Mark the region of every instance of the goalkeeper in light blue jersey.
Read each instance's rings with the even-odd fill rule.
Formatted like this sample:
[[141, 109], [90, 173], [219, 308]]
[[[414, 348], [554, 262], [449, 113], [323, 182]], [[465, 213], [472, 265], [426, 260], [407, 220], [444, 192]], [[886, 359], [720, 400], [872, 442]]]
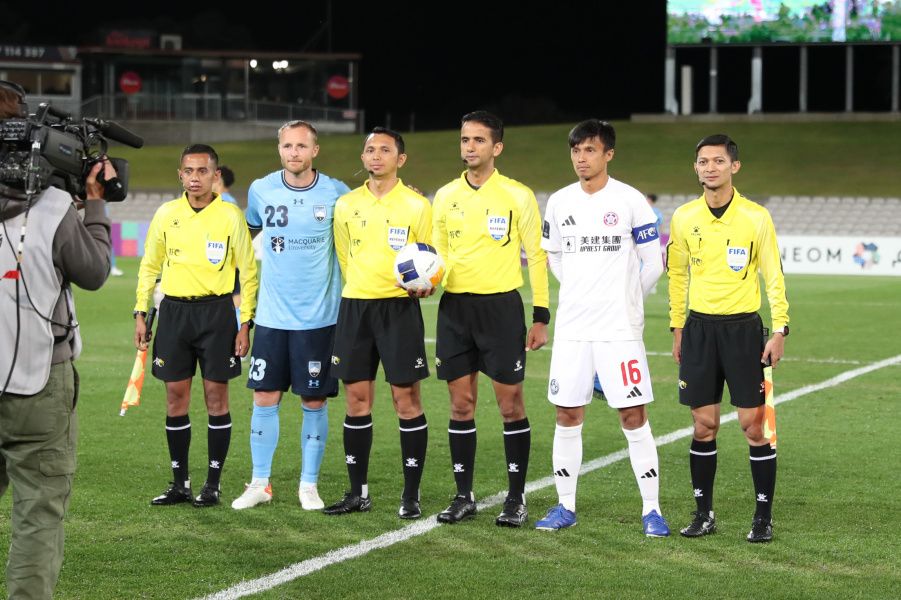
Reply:
[[341, 280], [332, 231], [334, 207], [338, 198], [350, 190], [345, 184], [315, 170], [312, 164], [319, 151], [316, 128], [303, 121], [290, 121], [278, 131], [278, 149], [283, 168], [253, 182], [249, 190], [246, 220], [251, 231], [260, 235], [263, 260], [255, 331], [247, 386], [254, 391], [250, 441], [253, 466], [252, 480], [243, 494], [231, 504], [234, 509], [245, 509], [271, 501], [273, 491], [270, 481], [272, 460], [279, 436], [279, 408], [282, 394], [290, 388], [302, 398], [303, 420], [301, 435], [302, 467], [298, 495], [303, 509], [315, 511], [324, 507], [316, 488], [328, 431], [327, 398], [337, 396], [337, 380], [329, 375], [329, 370], [341, 291]]

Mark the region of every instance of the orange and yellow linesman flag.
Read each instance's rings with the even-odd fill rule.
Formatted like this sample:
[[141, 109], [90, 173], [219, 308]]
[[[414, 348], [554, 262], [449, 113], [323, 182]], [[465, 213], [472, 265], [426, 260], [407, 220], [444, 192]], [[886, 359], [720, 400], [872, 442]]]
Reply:
[[[124, 416], [130, 406], [140, 406], [140, 398], [143, 386], [145, 371], [145, 366], [147, 350], [138, 350], [129, 380], [120, 408], [120, 416]], [[154, 306], [150, 311], [146, 321], [147, 334], [146, 338], [149, 343], [151, 335], [151, 330], [157, 309]]]
[[773, 378], [771, 365], [763, 368], [764, 376], [765, 406], [765, 413], [763, 427], [764, 437], [768, 439], [771, 448], [775, 449], [777, 444], [776, 425]]
[[134, 406], [139, 406], [140, 402], [140, 397], [143, 386], [145, 371], [145, 365], [147, 350], [138, 350], [126, 390], [122, 402], [120, 409], [120, 416], [124, 416], [129, 407]]

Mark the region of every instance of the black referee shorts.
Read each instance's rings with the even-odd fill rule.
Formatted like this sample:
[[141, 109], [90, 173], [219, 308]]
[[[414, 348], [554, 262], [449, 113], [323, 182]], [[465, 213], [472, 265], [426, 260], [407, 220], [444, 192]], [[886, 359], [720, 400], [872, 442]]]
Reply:
[[438, 379], [450, 381], [480, 371], [495, 381], [505, 384], [519, 384], [524, 378], [526, 355], [525, 351], [526, 331], [523, 303], [517, 290], [496, 294], [461, 294], [445, 292], [440, 299], [437, 324], [436, 364]]
[[725, 383], [728, 384], [732, 405], [742, 408], [753, 408], [765, 404], [762, 357], [764, 346], [763, 324], [757, 313], [729, 315], [709, 315], [690, 311], [683, 330], [679, 376], [679, 399], [682, 404], [694, 408], [721, 403]]
[[157, 331], [153, 338], [153, 361], [152, 372], [155, 377], [166, 382], [180, 381], [194, 376], [199, 361], [203, 379], [211, 381], [224, 382], [241, 375], [241, 362], [233, 353], [237, 331], [234, 306], [230, 294], [220, 296], [211, 296], [189, 300], [165, 297], [160, 305]]
[[419, 300], [407, 297], [376, 299], [354, 299], [341, 297], [330, 375], [344, 381], [374, 380], [380, 360], [384, 368], [386, 380], [391, 384], [400, 385], [408, 384], [427, 378], [429, 374], [424, 343], [424, 327]]

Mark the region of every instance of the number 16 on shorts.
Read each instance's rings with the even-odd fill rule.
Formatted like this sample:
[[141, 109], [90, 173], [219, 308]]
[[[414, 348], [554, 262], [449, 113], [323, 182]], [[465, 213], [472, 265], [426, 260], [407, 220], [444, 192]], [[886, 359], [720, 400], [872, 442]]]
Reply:
[[653, 401], [653, 393], [644, 345], [642, 341], [617, 341], [603, 342], [554, 340], [548, 397], [555, 405], [568, 407], [581, 406], [591, 403], [594, 375], [598, 376], [609, 406], [617, 409], [646, 404]]

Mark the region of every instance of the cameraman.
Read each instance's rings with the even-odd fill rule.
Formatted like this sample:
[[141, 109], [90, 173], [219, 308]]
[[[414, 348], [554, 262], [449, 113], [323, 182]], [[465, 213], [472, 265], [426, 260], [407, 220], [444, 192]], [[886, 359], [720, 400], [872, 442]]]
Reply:
[[[17, 261], [17, 249], [26, 213], [26, 202], [0, 194], [0, 496], [13, 483], [10, 548], [6, 572], [6, 585], [9, 598], [51, 598], [63, 560], [63, 518], [69, 502], [76, 463], [78, 376], [73, 364], [82, 349], [70, 284], [93, 291], [101, 287], [109, 274], [111, 253], [110, 226], [104, 210], [104, 187], [96, 180], [101, 167], [107, 180], [117, 176], [109, 161], [96, 164], [87, 177], [84, 220], [79, 217], [70, 194], [52, 186], [34, 196], [28, 211], [21, 265]], [[25, 116], [24, 91], [12, 84], [0, 81], [0, 119]]]

